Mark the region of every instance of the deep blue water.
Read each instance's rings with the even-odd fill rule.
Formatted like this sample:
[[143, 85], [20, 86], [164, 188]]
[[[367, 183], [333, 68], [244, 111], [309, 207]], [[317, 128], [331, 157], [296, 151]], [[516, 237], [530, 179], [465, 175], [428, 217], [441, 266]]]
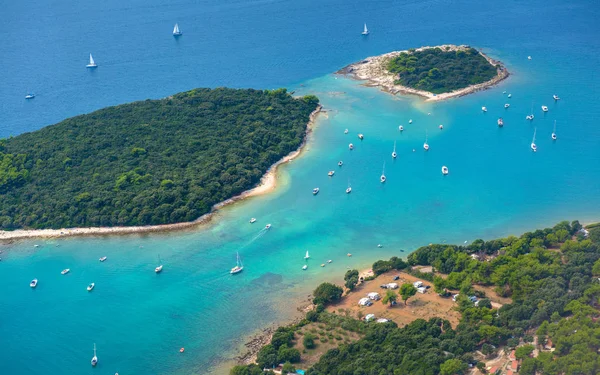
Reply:
[[[24, 241], [0, 247], [0, 373], [37, 374], [138, 374], [142, 373], [187, 374], [226, 371], [213, 366], [229, 358], [247, 334], [296, 313], [296, 302], [322, 280], [340, 278], [347, 267], [362, 267], [381, 257], [403, 254], [423, 244], [446, 241], [453, 243], [518, 233], [566, 219], [597, 220], [600, 207], [599, 95], [599, 6], [590, 1], [507, 1], [495, 4], [477, 1], [278, 1], [82, 2], [60, 1], [3, 2], [0, 33], [0, 136], [16, 135], [101, 107], [148, 98], [157, 98], [196, 87], [221, 86], [266, 88], [287, 87], [299, 94], [316, 93], [329, 113], [321, 116], [304, 155], [281, 169], [279, 187], [274, 193], [225, 208], [211, 225], [192, 231], [157, 235]], [[330, 73], [361, 58], [394, 50], [445, 43], [470, 44], [505, 62], [513, 75], [497, 87], [466, 97], [432, 105], [416, 98], [394, 97]], [[240, 251], [247, 269], [233, 278], [226, 271], [234, 265], [236, 251]], [[89, 366], [94, 341], [98, 346], [99, 365], [95, 370]], [[90, 51], [100, 67], [94, 71], [84, 69]], [[153, 274], [159, 253], [166, 267], [162, 275]], [[535, 127], [539, 151], [534, 154], [528, 148]], [[170, 34], [176, 21], [185, 35], [176, 40]], [[308, 271], [301, 270], [305, 250], [312, 252]], [[385, 160], [388, 180], [383, 186], [378, 180]], [[533, 104], [536, 117], [532, 124], [523, 120]], [[554, 120], [557, 124], [558, 142], [549, 140]], [[372, 32], [367, 38], [359, 36], [364, 21]], [[427, 131], [431, 149], [426, 154], [421, 148]], [[33, 291], [27, 285], [36, 276], [41, 282]], [[394, 162], [390, 156], [395, 140], [399, 156]], [[498, 115], [506, 120], [503, 130], [495, 126]], [[84, 286], [93, 281], [97, 289], [87, 294]], [[451, 168], [448, 177], [440, 174], [442, 164]], [[29, 90], [37, 95], [33, 101], [23, 99]], [[316, 185], [322, 189], [316, 198], [309, 193]], [[267, 222], [274, 226], [267, 234], [260, 230]], [[349, 181], [354, 190], [349, 196], [343, 193]], [[59, 275], [64, 267], [73, 269], [68, 276]], [[550, 96], [556, 93], [563, 98], [556, 104]], [[334, 262], [324, 268], [318, 266], [329, 258]], [[96, 260], [104, 254], [110, 258], [103, 264]], [[333, 168], [337, 174], [331, 179], [325, 173]], [[550, 106], [547, 115], [541, 112], [540, 105]], [[247, 224], [250, 216], [260, 219], [253, 225]], [[357, 148], [350, 153], [347, 146], [351, 141]], [[506, 90], [514, 95], [510, 100], [501, 92]], [[355, 134], [366, 134], [361, 143]]]

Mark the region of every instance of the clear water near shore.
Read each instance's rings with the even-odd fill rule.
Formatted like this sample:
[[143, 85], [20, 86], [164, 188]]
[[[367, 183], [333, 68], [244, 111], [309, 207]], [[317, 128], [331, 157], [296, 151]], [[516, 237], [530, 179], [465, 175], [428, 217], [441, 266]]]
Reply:
[[[0, 106], [0, 131], [3, 136], [30, 131], [72, 115], [131, 100], [156, 97], [199, 86], [274, 87], [285, 86], [299, 94], [316, 93], [329, 114], [321, 116], [304, 155], [280, 168], [277, 191], [224, 208], [212, 224], [192, 231], [112, 237], [22, 241], [0, 246], [0, 373], [39, 374], [140, 374], [205, 374], [233, 353], [246, 335], [274, 321], [285, 320], [296, 313], [296, 303], [322, 280], [341, 278], [347, 267], [362, 267], [379, 258], [401, 255], [430, 242], [460, 243], [480, 237], [491, 238], [549, 225], [563, 219], [597, 220], [600, 206], [600, 157], [598, 150], [600, 107], [597, 102], [600, 77], [591, 73], [599, 63], [597, 8], [583, 1], [488, 4], [472, 1], [460, 4], [438, 1], [380, 4], [340, 1], [323, 4], [310, 1], [194, 3], [185, 2], [169, 8], [154, 1], [136, 1], [126, 8], [115, 0], [90, 5], [63, 1], [52, 3], [7, 4], [8, 21], [0, 26], [0, 39], [9, 48], [0, 57]], [[387, 51], [450, 42], [487, 47], [486, 53], [505, 62], [514, 75], [494, 89], [432, 105], [417, 98], [395, 97], [328, 73], [349, 63]], [[245, 271], [234, 277], [228, 275], [238, 249], [244, 261]], [[96, 72], [86, 72], [83, 67], [90, 49], [100, 66]], [[185, 34], [176, 42], [170, 38], [170, 30], [176, 20]], [[99, 368], [89, 366], [94, 341], [98, 345]], [[359, 36], [363, 21], [368, 22], [372, 32], [368, 39]], [[535, 127], [538, 135], [536, 155], [528, 149]], [[159, 253], [166, 268], [161, 275], [153, 272]], [[549, 140], [554, 118], [558, 124], [558, 142]], [[383, 186], [378, 179], [385, 160], [388, 180]], [[532, 124], [525, 121], [533, 100], [536, 117]], [[311, 253], [308, 271], [301, 270], [306, 249]], [[21, 98], [27, 90], [38, 94], [32, 102]], [[27, 285], [35, 276], [41, 281], [34, 291]], [[27, 66], [30, 61], [45, 61], [45, 68]], [[427, 129], [430, 152], [421, 150]], [[393, 162], [391, 155], [394, 139], [399, 157]], [[65, 24], [78, 31], [65, 38]], [[504, 129], [496, 127], [497, 116], [504, 117]], [[447, 165], [451, 174], [442, 177], [440, 166]], [[84, 290], [89, 282], [97, 283], [93, 293]], [[564, 99], [554, 104], [550, 96], [556, 93]], [[349, 180], [354, 190], [348, 196], [344, 192]], [[550, 106], [548, 114], [541, 114], [540, 105]], [[270, 232], [261, 231], [266, 223], [274, 224]], [[494, 33], [489, 33], [490, 17], [494, 17]], [[310, 191], [317, 186], [322, 190], [315, 198]], [[511, 100], [501, 93], [505, 90], [514, 94]], [[351, 141], [357, 147], [351, 153], [347, 146]], [[71, 274], [59, 275], [68, 266]], [[292, 17], [303, 22], [290, 25]], [[319, 267], [330, 258], [334, 263]]]

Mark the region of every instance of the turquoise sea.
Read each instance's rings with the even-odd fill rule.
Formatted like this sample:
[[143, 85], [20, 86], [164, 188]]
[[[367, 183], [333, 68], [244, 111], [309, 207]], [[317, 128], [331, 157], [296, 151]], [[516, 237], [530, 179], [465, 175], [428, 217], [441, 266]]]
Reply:
[[[0, 374], [188, 374], [227, 373], [223, 363], [230, 359], [249, 334], [296, 315], [298, 303], [322, 280], [339, 280], [348, 267], [364, 268], [379, 258], [402, 255], [431, 242], [455, 243], [520, 233], [564, 220], [598, 221], [600, 210], [600, 104], [600, 75], [596, 72], [600, 62], [600, 6], [591, 1], [550, 0], [487, 2], [473, 0], [365, 1], [266, 0], [174, 1], [145, 0], [86, 2], [69, 0], [4, 2], [0, 30], [0, 134], [4, 137], [38, 129], [62, 119], [110, 105], [167, 95], [192, 88], [224, 86], [266, 88], [287, 87], [298, 94], [317, 94], [328, 112], [320, 117], [303, 155], [280, 169], [276, 191], [224, 208], [210, 225], [184, 232], [106, 237], [20, 241], [0, 246]], [[505, 62], [512, 76], [493, 89], [433, 105], [413, 97], [395, 97], [330, 73], [352, 62], [388, 51], [444, 43], [470, 44]], [[232, 278], [227, 272], [235, 263], [236, 250], [244, 258], [244, 272]], [[84, 68], [90, 51], [100, 67], [91, 73]], [[185, 35], [175, 41], [170, 32], [176, 21]], [[98, 348], [98, 368], [89, 365], [94, 342]], [[153, 271], [159, 254], [166, 269], [158, 276]], [[301, 271], [305, 250], [310, 250], [309, 270]], [[536, 127], [538, 152], [528, 149]], [[368, 23], [372, 35], [360, 37], [363, 21]], [[536, 119], [531, 123], [524, 121], [533, 104]], [[558, 141], [549, 139], [556, 119]], [[35, 291], [27, 286], [32, 278], [40, 279]], [[378, 182], [385, 161], [386, 184]], [[430, 152], [421, 149], [427, 131]], [[35, 100], [23, 100], [27, 91], [37, 94]], [[504, 117], [505, 128], [495, 126], [498, 116]], [[89, 282], [97, 283], [93, 293], [84, 290]], [[442, 177], [441, 166], [448, 165], [451, 174]], [[390, 157], [396, 140], [398, 159]], [[314, 186], [322, 189], [316, 197], [310, 193]], [[268, 222], [274, 225], [269, 232], [261, 230]], [[63, 276], [59, 272], [68, 266], [72, 273]], [[318, 266], [330, 258], [333, 262], [324, 268]], [[540, 105], [547, 105], [550, 111], [543, 115]], [[343, 193], [350, 182], [352, 194]], [[553, 93], [563, 98], [555, 104]]]

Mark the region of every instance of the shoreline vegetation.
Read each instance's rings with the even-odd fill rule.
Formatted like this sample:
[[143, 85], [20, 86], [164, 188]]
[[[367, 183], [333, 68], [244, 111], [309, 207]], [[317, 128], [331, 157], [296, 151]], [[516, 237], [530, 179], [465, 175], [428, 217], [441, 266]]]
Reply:
[[277, 187], [277, 171], [279, 166], [292, 161], [302, 155], [309, 137], [315, 126], [316, 120], [319, 114], [324, 112], [319, 103], [316, 108], [310, 114], [300, 146], [270, 166], [266, 173], [262, 176], [258, 185], [237, 195], [214, 205], [209, 212], [192, 221], [186, 222], [167, 224], [136, 226], [94, 227], [79, 227], [56, 229], [18, 229], [10, 231], [0, 230], [0, 241], [8, 241], [32, 238], [50, 238], [80, 236], [93, 236], [122, 235], [142, 233], [178, 231], [192, 229], [210, 222], [218, 212], [221, 209], [234, 203], [245, 199], [270, 193]]
[[[480, 51], [477, 52], [492, 66], [496, 68], [496, 75], [490, 80], [447, 92], [435, 93], [399, 84], [398, 74], [389, 71], [390, 63], [402, 56], [410, 55], [416, 53], [427, 52], [438, 49], [442, 52], [455, 52], [472, 50], [471, 47], [462, 45], [443, 45], [439, 46], [426, 46], [415, 49], [400, 51], [396, 51], [377, 56], [373, 56], [347, 66], [335, 73], [346, 76], [359, 81], [366, 81], [365, 86], [374, 87], [378, 87], [383, 91], [387, 92], [393, 95], [398, 94], [405, 94], [416, 95], [424, 98], [428, 101], [439, 101], [467, 95], [482, 90], [486, 89], [497, 84], [509, 76], [509, 72], [501, 62], [491, 58]], [[432, 68], [438, 71], [429, 74], [430, 77], [440, 75], [439, 70]], [[443, 79], [443, 77], [438, 77], [438, 79]]]
[[260, 342], [271, 341], [258, 350], [255, 363], [237, 365], [231, 369], [230, 375], [290, 374], [301, 368], [308, 375], [376, 374], [463, 375], [504, 374], [537, 375], [600, 374], [600, 345], [596, 336], [600, 328], [600, 224], [590, 224], [584, 228], [578, 221], [563, 221], [553, 227], [488, 241], [479, 239], [468, 245], [431, 244], [417, 249], [404, 260], [398, 257], [376, 261], [368, 271], [348, 270], [344, 277], [344, 287], [324, 282], [313, 291], [313, 306], [302, 320], [271, 330]]

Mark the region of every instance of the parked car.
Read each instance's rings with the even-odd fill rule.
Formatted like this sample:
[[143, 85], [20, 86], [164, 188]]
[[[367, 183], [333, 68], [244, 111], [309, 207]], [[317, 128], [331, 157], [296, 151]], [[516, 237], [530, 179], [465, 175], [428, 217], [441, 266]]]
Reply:
[[400, 279], [400, 276], [394, 276], [393, 280], [396, 281]]
[[388, 285], [386, 284], [384, 284], [379, 286], [381, 287], [379, 288], [386, 289], [388, 288]]

